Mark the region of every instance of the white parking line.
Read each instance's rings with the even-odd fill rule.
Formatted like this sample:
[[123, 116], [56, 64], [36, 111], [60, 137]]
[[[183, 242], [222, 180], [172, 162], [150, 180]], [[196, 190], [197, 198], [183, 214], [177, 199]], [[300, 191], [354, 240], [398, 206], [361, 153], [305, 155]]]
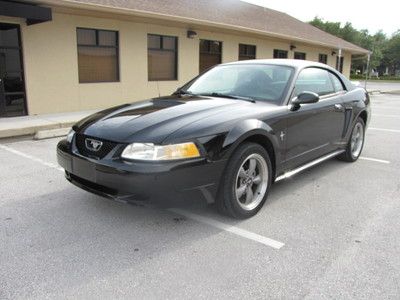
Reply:
[[383, 131], [396, 133], [400, 133], [400, 130], [393, 129], [377, 128], [372, 127], [368, 127], [368, 130], [370, 130]]
[[[169, 211], [181, 215], [198, 222], [223, 230], [237, 235], [242, 237], [262, 244], [271, 247], [275, 249], [279, 249], [283, 247], [284, 243], [260, 235], [246, 230], [217, 221], [213, 219], [192, 213], [181, 209], [176, 208], [172, 208], [167, 210]], [[55, 169], [64, 173], [64, 169], [55, 164], [47, 162], [39, 158], [35, 157], [14, 149], [8, 146], [4, 145], [0, 145], [0, 149], [1, 149], [36, 162], [48, 167]], [[379, 159], [366, 157], [360, 157], [360, 159], [365, 160], [372, 161], [380, 163], [389, 164], [390, 162], [386, 160]]]
[[24, 153], [14, 149], [5, 145], [0, 145], [0, 149], [13, 153], [20, 156], [31, 160], [41, 164], [48, 167], [64, 172], [64, 169], [55, 164], [47, 162], [41, 159]]
[[364, 160], [376, 162], [380, 163], [389, 164], [390, 164], [390, 161], [373, 158], [367, 157], [359, 157], [359, 159]]
[[400, 109], [400, 105], [398, 106], [386, 106], [374, 105], [371, 107], [372, 111], [375, 111], [376, 109], [380, 110], [378, 109]]
[[220, 222], [210, 218], [188, 212], [184, 210], [175, 208], [172, 208], [167, 210], [169, 211], [178, 214], [201, 223], [223, 230], [254, 241], [276, 249], [279, 249], [284, 246], [284, 243], [268, 238], [246, 230]]
[[[179, 209], [168, 209], [168, 211], [184, 216], [191, 219], [211, 226], [243, 237], [260, 243], [273, 248], [278, 249], [284, 246], [284, 243], [279, 242], [275, 240], [268, 238], [240, 228], [228, 225], [218, 221], [202, 216], [198, 215]], [[2, 149], [9, 152], [28, 159], [36, 162], [48, 167], [64, 172], [64, 169], [55, 164], [47, 162], [41, 159], [24, 153], [4, 145], [0, 145], [0, 149]]]
[[400, 118], [400, 115], [393, 115], [379, 114], [372, 114], [372, 117], [389, 117]]

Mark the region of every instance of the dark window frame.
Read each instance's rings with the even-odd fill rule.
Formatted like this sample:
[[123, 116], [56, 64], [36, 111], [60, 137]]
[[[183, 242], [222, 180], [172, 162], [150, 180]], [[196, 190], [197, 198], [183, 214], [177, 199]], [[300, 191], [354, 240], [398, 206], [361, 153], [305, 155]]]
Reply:
[[[206, 54], [219, 54], [221, 59], [220, 61], [222, 62], [222, 54], [223, 42], [221, 41], [216, 40], [200, 39], [200, 41], [198, 42], [204, 41], [208, 42], [208, 51], [202, 51], [201, 46], [200, 49], [200, 55], [201, 53]], [[209, 42], [218, 42], [219, 44], [219, 52], [217, 52], [211, 51], [211, 43]]]
[[318, 60], [320, 63], [327, 64], [328, 60], [328, 55], [326, 54], [320, 53], [318, 59]]
[[[273, 58], [276, 59], [288, 59], [288, 50], [276, 49], [274, 49], [273, 52]], [[282, 53], [286, 57], [280, 57]]]
[[[79, 54], [79, 47], [103, 48], [114, 49], [116, 49], [116, 64], [117, 76], [116, 80], [108, 81], [84, 81], [82, 82], [79, 75], [79, 58], [78, 61], [78, 80], [80, 84], [93, 83], [107, 83], [120, 82], [120, 55], [119, 50], [120, 52], [119, 45], [119, 31], [115, 30], [101, 29], [91, 28], [81, 27], [77, 27], [76, 30], [78, 56]], [[95, 31], [96, 42], [95, 45], [89, 44], [79, 44], [78, 39], [78, 31], [79, 29], [84, 30], [88, 30]], [[108, 32], [112, 32], [116, 34], [116, 37], [115, 46], [107, 45], [100, 45], [99, 42], [99, 32], [101, 31]]]
[[[223, 45], [223, 41], [204, 39], [200, 39], [199, 42], [199, 73], [202, 73], [209, 69], [210, 68], [206, 68], [204, 71], [200, 70], [201, 64], [200, 65], [201, 55], [203, 54], [219, 55], [219, 60], [217, 64], [216, 65], [220, 64], [222, 63]], [[213, 42], [218, 42], [219, 44], [219, 52], [211, 51], [211, 43]], [[202, 51], [201, 42], [203, 41], [207, 42], [207, 51]]]
[[[306, 52], [301, 52], [297, 51], [295, 52], [294, 53], [294, 59], [302, 60], [306, 60]], [[301, 56], [301, 58], [297, 57], [296, 59], [296, 56]]]
[[344, 56], [336, 56], [336, 70], [340, 72], [341, 73], [343, 73], [344, 60]]
[[20, 24], [9, 23], [5, 22], [0, 22], [1, 24], [5, 24], [10, 25], [16, 28], [18, 36], [19, 44], [18, 46], [1, 46], [0, 48], [7, 49], [17, 50], [19, 51], [19, 55], [21, 67], [21, 75], [23, 87], [24, 99], [24, 112], [23, 116], [29, 115], [28, 98], [26, 90], [26, 76], [24, 59], [23, 50], [24, 52], [24, 47], [22, 39], [21, 28]]
[[[256, 59], [257, 48], [256, 45], [246, 44], [239, 43], [238, 50], [238, 57], [239, 61], [241, 60], [252, 59]], [[254, 54], [249, 54], [249, 49], [250, 47], [254, 47]], [[245, 53], [241, 53], [241, 46], [243, 46], [245, 50]], [[245, 59], [240, 59], [243, 58]]]
[[[178, 37], [176, 36], [165, 35], [159, 34], [148, 33], [147, 36], [147, 55], [149, 55], [148, 51], [151, 50], [151, 51], [170, 52], [175, 52], [174, 77], [174, 79], [151, 79], [149, 78], [150, 74], [149, 72], [149, 68], [147, 66], [148, 76], [148, 81], [150, 82], [165, 81], [177, 81], [178, 79]], [[174, 38], [175, 40], [175, 49], [164, 49], [163, 46], [163, 38], [165, 37], [170, 38]], [[149, 47], [149, 45], [148, 40], [150, 36], [155, 36], [160, 38], [160, 46], [159, 48], [155, 48]]]

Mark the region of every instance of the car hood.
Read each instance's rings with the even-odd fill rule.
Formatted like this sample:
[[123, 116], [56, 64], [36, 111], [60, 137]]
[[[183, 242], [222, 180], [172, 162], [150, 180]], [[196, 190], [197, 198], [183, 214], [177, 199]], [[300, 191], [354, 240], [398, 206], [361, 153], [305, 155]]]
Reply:
[[169, 135], [181, 128], [192, 123], [215, 114], [227, 113], [234, 108], [250, 106], [255, 104], [247, 101], [231, 99], [194, 96], [168, 96], [119, 106], [95, 113], [77, 123], [73, 128], [77, 132], [90, 136], [117, 142], [124, 143], [137, 142], [160, 143]]

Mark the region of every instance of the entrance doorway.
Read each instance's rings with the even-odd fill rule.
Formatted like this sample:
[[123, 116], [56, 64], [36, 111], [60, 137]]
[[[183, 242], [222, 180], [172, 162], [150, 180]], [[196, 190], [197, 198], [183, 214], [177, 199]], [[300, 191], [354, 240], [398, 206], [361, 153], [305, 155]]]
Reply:
[[25, 115], [27, 114], [26, 103], [26, 99], [22, 58], [20, 31], [19, 25], [13, 24], [0, 23], [0, 117], [12, 117]]

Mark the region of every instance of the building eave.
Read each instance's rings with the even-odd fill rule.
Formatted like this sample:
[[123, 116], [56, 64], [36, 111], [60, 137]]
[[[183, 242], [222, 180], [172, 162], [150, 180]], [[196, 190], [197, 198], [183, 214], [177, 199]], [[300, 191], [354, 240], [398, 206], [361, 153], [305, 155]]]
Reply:
[[222, 23], [206, 20], [173, 15], [127, 8], [119, 8], [98, 4], [85, 3], [77, 1], [61, 0], [33, 0], [29, 2], [56, 7], [63, 7], [86, 10], [101, 12], [105, 12], [122, 15], [127, 15], [147, 18], [151, 18], [160, 20], [173, 21], [180, 23], [197, 25], [201, 26], [205, 26], [227, 30], [237, 31], [245, 33], [249, 33], [260, 36], [276, 38], [288, 41], [289, 42], [297, 42], [312, 45], [320, 46], [333, 49], [341, 49], [354, 55], [361, 54], [367, 55], [369, 51], [359, 47], [355, 48], [327, 43], [320, 42], [313, 40], [305, 39], [294, 36], [286, 35], [268, 31], [261, 30], [240, 26]]

